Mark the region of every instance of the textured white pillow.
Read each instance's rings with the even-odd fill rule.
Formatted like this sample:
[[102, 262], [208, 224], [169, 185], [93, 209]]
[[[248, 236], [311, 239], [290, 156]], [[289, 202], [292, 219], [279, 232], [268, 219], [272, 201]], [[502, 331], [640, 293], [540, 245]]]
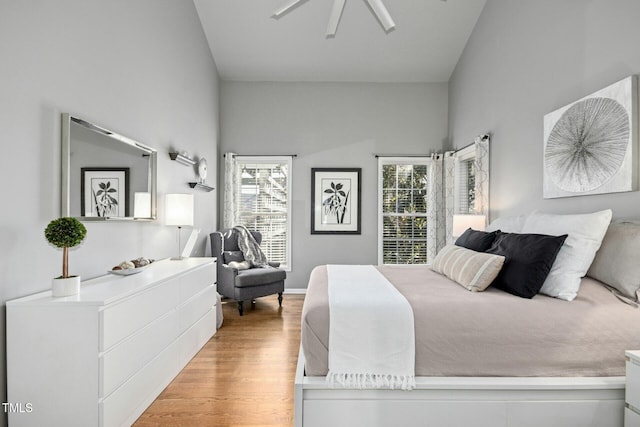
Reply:
[[562, 215], [534, 212], [528, 216], [523, 226], [522, 233], [534, 233], [552, 235], [569, 234], [558, 254], [549, 274], [541, 288], [540, 293], [568, 301], [573, 300], [577, 295], [582, 277], [586, 275], [611, 221], [613, 211], [609, 209], [589, 214]]
[[490, 232], [500, 230], [504, 232], [513, 233], [520, 233], [527, 217], [526, 215], [520, 215], [518, 216], [500, 217], [491, 222], [486, 228], [485, 231]]

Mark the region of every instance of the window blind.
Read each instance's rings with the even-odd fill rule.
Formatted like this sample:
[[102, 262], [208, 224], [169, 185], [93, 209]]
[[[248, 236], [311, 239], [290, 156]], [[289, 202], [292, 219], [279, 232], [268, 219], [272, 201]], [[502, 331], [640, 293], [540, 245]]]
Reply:
[[426, 196], [428, 164], [428, 159], [412, 158], [395, 158], [391, 159], [379, 158], [379, 195], [380, 240], [381, 264], [425, 264], [427, 260], [427, 205]]
[[239, 222], [251, 230], [259, 231], [262, 235], [261, 248], [269, 260], [280, 262], [284, 268], [290, 266], [290, 211], [291, 159], [275, 160], [271, 158], [260, 159], [253, 156], [251, 159], [238, 158], [238, 166], [240, 170], [238, 206]]

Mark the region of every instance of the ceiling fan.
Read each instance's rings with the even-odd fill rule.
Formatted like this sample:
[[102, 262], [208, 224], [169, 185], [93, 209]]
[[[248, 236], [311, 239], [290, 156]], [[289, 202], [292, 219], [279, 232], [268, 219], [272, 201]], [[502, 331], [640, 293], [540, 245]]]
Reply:
[[[395, 28], [395, 24], [388, 11], [384, 5], [382, 0], [365, 0], [369, 5], [386, 32], [388, 33]], [[335, 37], [339, 21], [340, 21], [346, 0], [334, 0], [334, 2], [329, 21], [326, 34], [327, 38]], [[288, 0], [284, 5], [274, 11], [272, 17], [277, 18], [281, 17], [293, 8], [308, 0]]]

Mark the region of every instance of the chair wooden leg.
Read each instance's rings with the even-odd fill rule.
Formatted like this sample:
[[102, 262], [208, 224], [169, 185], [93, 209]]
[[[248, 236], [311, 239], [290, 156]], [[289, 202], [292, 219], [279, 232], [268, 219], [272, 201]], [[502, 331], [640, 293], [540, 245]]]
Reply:
[[283, 299], [282, 292], [280, 292], [279, 291], [278, 296], [279, 307], [282, 307], [282, 303]]
[[244, 302], [245, 301], [239, 301], [237, 302], [239, 314], [241, 316], [243, 316], [244, 306], [243, 308]]

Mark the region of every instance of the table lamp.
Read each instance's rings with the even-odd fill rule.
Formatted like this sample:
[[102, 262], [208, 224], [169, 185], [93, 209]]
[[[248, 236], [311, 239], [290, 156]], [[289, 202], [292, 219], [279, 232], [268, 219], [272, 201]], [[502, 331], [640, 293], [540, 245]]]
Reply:
[[192, 194], [166, 194], [166, 225], [178, 226], [178, 256], [170, 259], [175, 260], [182, 260], [181, 251], [181, 228], [184, 226], [193, 226], [194, 222], [194, 198]]

